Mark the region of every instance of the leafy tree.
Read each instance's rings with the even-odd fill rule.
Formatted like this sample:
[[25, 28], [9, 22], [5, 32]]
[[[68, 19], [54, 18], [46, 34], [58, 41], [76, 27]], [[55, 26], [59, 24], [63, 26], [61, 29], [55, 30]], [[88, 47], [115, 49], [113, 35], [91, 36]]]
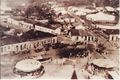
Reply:
[[54, 11], [51, 10], [51, 6], [46, 3], [35, 2], [31, 4], [30, 4], [25, 11], [25, 14], [28, 19], [30, 16], [34, 16], [38, 18], [39, 19], [47, 19], [52, 20], [53, 19], [53, 15], [54, 17], [55, 15]]
[[119, 5], [119, 0], [88, 0], [88, 3], [89, 1], [92, 5], [96, 4], [94, 5], [99, 4], [97, 5], [103, 4], [100, 6], [104, 6], [102, 7], [107, 6], [118, 7]]
[[97, 48], [97, 52], [102, 53], [106, 50], [106, 46], [105, 48], [104, 44], [98, 44]]
[[110, 2], [110, 6], [115, 7], [119, 7], [119, 0], [109, 0]]
[[87, 0], [93, 5], [91, 6], [96, 7], [97, 0]]
[[90, 51], [91, 52], [93, 52], [95, 50], [95, 46], [92, 44], [87, 44], [86, 47], [86, 49]]

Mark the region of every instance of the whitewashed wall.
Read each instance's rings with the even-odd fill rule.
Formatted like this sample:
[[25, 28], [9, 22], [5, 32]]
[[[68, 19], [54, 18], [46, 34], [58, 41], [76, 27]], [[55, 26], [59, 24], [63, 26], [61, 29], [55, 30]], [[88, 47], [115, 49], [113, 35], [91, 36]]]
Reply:
[[46, 44], [47, 44], [51, 43], [49, 44], [56, 43], [57, 43], [58, 39], [57, 41], [57, 37], [53, 37], [51, 38], [47, 38], [39, 40], [33, 41], [29, 41], [20, 43], [12, 44], [8, 45], [0, 46], [0, 55], [7, 54], [11, 52], [17, 52], [29, 50], [34, 49], [38, 49], [36, 48], [41, 47]]

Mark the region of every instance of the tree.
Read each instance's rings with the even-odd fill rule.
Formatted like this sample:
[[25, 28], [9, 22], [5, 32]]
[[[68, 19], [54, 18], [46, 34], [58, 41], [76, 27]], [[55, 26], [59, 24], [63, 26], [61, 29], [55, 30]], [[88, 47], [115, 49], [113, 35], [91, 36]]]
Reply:
[[88, 0], [88, 2], [90, 2], [95, 8], [96, 4], [98, 5], [101, 5], [102, 7], [107, 6], [118, 7], [119, 5], [119, 0]]
[[110, 6], [115, 7], [119, 7], [119, 0], [109, 0], [110, 2]]
[[46, 3], [36, 2], [35, 2], [31, 4], [26, 8], [25, 13], [26, 17], [29, 18], [30, 16], [34, 16], [38, 18], [39, 19], [45, 19], [52, 20], [53, 19], [53, 15], [54, 17], [55, 15], [54, 11], [51, 10], [51, 6]]
[[95, 46], [92, 44], [87, 44], [86, 49], [90, 51], [91, 52], [93, 52], [95, 50]]
[[100, 54], [104, 52], [106, 50], [106, 46], [105, 48], [104, 44], [98, 44], [97, 48], [97, 52], [101, 53]]
[[97, 0], [88, 0], [92, 5], [95, 9], [96, 7]]

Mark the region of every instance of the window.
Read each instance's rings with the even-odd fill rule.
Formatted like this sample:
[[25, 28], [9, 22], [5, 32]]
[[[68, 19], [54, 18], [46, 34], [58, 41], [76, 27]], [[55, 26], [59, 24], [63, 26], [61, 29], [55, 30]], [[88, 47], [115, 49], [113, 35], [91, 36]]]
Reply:
[[39, 46], [43, 45], [41, 44], [43, 43], [39, 43]]
[[78, 40], [79, 38], [77, 35], [76, 39]]
[[88, 41], [90, 41], [91, 36], [88, 36]]
[[3, 48], [1, 46], [0, 50], [1, 49], [0, 51], [3, 52]]
[[6, 47], [4, 47], [4, 51], [6, 51]]
[[94, 40], [94, 37], [92, 37], [92, 40]]
[[37, 42], [37, 48], [39, 46], [39, 42]]
[[51, 40], [49, 38], [47, 42], [50, 43], [51, 43]]
[[87, 40], [87, 36], [85, 36], [85, 40]]
[[20, 45], [20, 50], [22, 50], [22, 45]]
[[26, 48], [26, 44], [24, 44], [24, 48]]
[[119, 39], [117, 35], [116, 37], [116, 41], [119, 41]]
[[16, 49], [18, 52], [18, 46], [17, 44]]
[[46, 40], [45, 39], [44, 44], [46, 44]]
[[81, 38], [84, 38], [82, 35]]
[[42, 40], [41, 42], [42, 46], [44, 43]]
[[34, 48], [36, 48], [36, 44], [34, 42]]
[[29, 26], [29, 29], [32, 29], [32, 26]]
[[8, 49], [10, 49], [10, 46], [8, 46]]
[[29, 46], [30, 50], [31, 48], [31, 43]]
[[112, 42], [114, 40], [114, 36], [112, 36]]
[[53, 39], [52, 42], [55, 43], [56, 41], [57, 40]]

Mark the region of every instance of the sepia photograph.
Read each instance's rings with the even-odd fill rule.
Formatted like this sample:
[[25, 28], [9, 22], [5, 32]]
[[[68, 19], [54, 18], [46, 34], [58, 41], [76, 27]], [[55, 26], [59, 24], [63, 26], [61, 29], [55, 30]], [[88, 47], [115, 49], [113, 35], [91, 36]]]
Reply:
[[119, 0], [0, 0], [0, 79], [3, 80], [21, 79], [26, 80], [26, 79], [31, 80], [29, 79], [40, 80], [120, 80], [120, 59], [119, 61], [120, 55], [120, 23], [119, 18], [120, 20], [119, 13], [120, 11]]

